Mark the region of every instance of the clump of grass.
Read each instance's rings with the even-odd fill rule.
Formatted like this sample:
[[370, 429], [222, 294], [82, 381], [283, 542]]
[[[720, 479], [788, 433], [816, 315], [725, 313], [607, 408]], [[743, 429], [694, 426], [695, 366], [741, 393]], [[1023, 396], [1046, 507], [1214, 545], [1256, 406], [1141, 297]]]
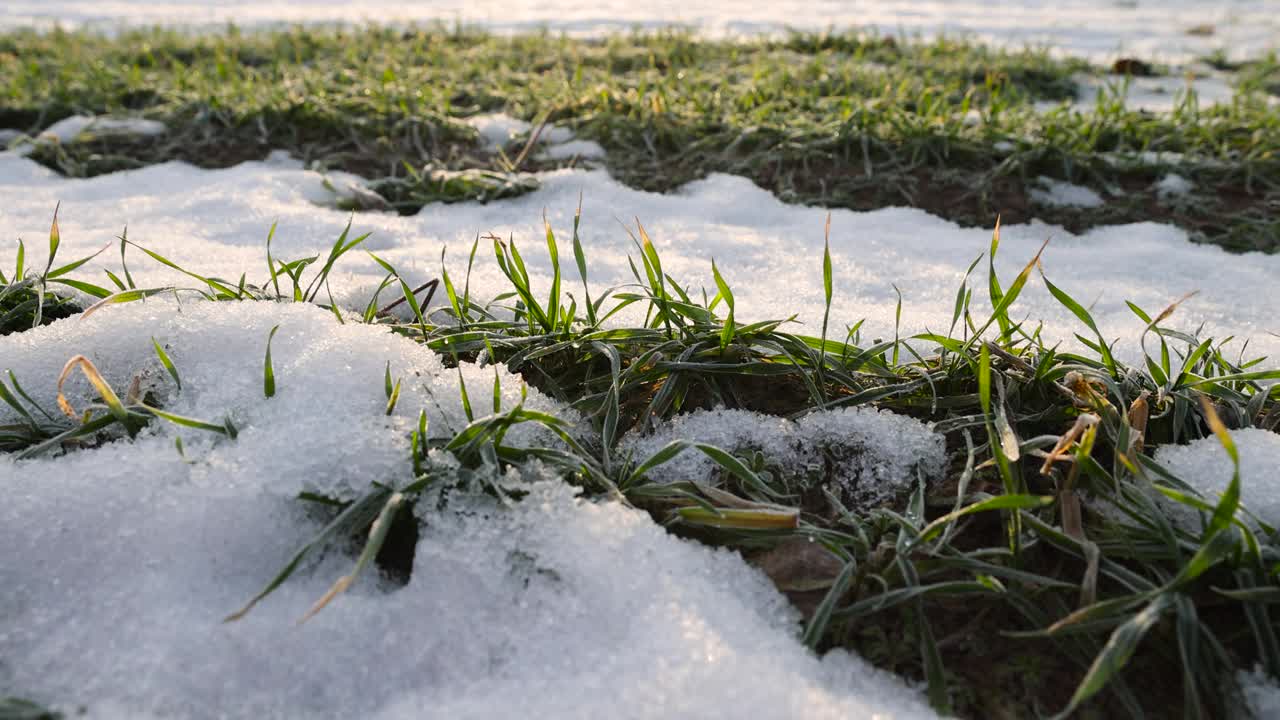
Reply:
[[0, 336], [36, 327], [81, 312], [83, 308], [72, 297], [54, 292], [50, 286], [60, 286], [81, 292], [94, 297], [105, 297], [109, 292], [100, 287], [83, 281], [69, 279], [68, 275], [97, 255], [89, 256], [55, 268], [54, 264], [61, 241], [56, 209], [49, 233], [48, 258], [43, 271], [26, 267], [26, 245], [19, 239], [15, 263], [11, 277], [0, 270]]
[[[998, 225], [986, 258], [990, 308], [975, 306], [969, 274], [961, 281], [949, 332], [863, 343], [856, 326], [839, 339], [790, 332], [785, 319], [749, 323], [737, 317], [731, 284], [711, 265], [711, 298], [670, 278], [646, 229], [636, 223], [632, 284], [576, 299], [557, 235], [548, 223], [542, 240], [553, 270], [547, 287], [534, 287], [516, 240], [485, 239], [511, 289], [485, 301], [473, 296], [468, 279], [481, 243], [474, 243], [460, 289], [442, 261], [439, 283], [446, 301], [434, 307], [388, 263], [382, 289], [398, 287], [410, 321], [378, 312], [377, 293], [360, 318], [421, 343], [449, 361], [498, 362], [582, 413], [577, 425], [518, 404], [504, 408], [496, 372], [489, 403], [484, 389], [460, 387], [468, 424], [443, 436], [428, 433], [424, 412], [408, 439], [411, 482], [375, 482], [354, 498], [305, 497], [335, 508], [333, 517], [231, 620], [245, 616], [325, 546], [357, 535], [364, 544], [350, 571], [299, 618], [319, 612], [386, 556], [406, 553], [394, 527], [407, 508], [465, 486], [519, 502], [497, 478], [536, 460], [592, 495], [636, 505], [680, 535], [771, 557], [771, 567], [802, 562], [787, 543], [817, 544], [828, 557], [826, 574], [783, 588], [806, 611], [805, 642], [816, 650], [849, 647], [878, 665], [924, 682], [935, 709], [974, 718], [1027, 712], [1067, 715], [1235, 717], [1244, 713], [1235, 672], [1258, 665], [1280, 678], [1273, 604], [1280, 595], [1280, 535], [1241, 504], [1238, 458], [1228, 428], [1275, 428], [1280, 418], [1280, 371], [1229, 355], [1227, 343], [1172, 327], [1181, 299], [1157, 312], [1129, 305], [1145, 326], [1141, 366], [1122, 363], [1085, 306], [1052, 281], [1036, 254], [1013, 279], [997, 277]], [[768, 470], [768, 458], [680, 439], [643, 458], [629, 456], [618, 442], [625, 431], [642, 432], [681, 412], [720, 406], [791, 416], [852, 405], [873, 405], [928, 420], [947, 438], [948, 468], [941, 481], [916, 481], [906, 495], [882, 506], [849, 506], [827, 476], [802, 478]], [[260, 284], [226, 282], [185, 270], [208, 300], [318, 300], [334, 264], [363, 240], [343, 233], [327, 257], [284, 262], [268, 254], [269, 276]], [[1155, 447], [1213, 436], [1225, 446], [1238, 471], [1221, 497], [1204, 497], [1153, 458]], [[1038, 272], [1051, 294], [1081, 322], [1080, 351], [1066, 350], [1014, 314], [1017, 299]], [[717, 482], [656, 482], [650, 471], [690, 451], [703, 454], [719, 468]], [[155, 416], [177, 421], [145, 403], [129, 403], [98, 387], [103, 403], [89, 421], [124, 426]], [[533, 423], [549, 438], [531, 445], [509, 442], [511, 427]], [[574, 221], [573, 261], [585, 291], [589, 264]], [[1206, 520], [1199, 530], [1178, 523], [1166, 503], [1192, 509]], [[623, 328], [611, 319], [624, 309], [643, 311], [644, 322]], [[389, 410], [395, 407], [399, 386], [388, 367], [383, 383]], [[87, 361], [72, 360], [66, 372], [95, 372]], [[276, 381], [267, 354], [264, 395]], [[823, 286], [831, 288], [831, 264], [823, 258]], [[311, 263], [321, 267], [307, 283], [301, 277]]]

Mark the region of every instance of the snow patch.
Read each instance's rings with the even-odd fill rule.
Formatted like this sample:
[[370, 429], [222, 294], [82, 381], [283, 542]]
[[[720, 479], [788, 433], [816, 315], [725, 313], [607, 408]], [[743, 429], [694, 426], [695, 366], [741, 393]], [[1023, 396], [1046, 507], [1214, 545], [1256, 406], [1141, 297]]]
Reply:
[[1280, 683], [1268, 675], [1259, 667], [1250, 672], [1242, 671], [1238, 673], [1237, 678], [1240, 683], [1245, 696], [1246, 704], [1256, 720], [1264, 720], [1280, 717]]
[[557, 144], [551, 145], [545, 149], [543, 154], [550, 159], [559, 160], [567, 160], [572, 158], [587, 159], [603, 159], [607, 152], [596, 141], [584, 140], [571, 140]]
[[68, 144], [88, 136], [115, 136], [154, 137], [166, 133], [166, 126], [159, 121], [137, 118], [124, 118], [95, 116], [75, 115], [55, 122], [38, 135], [37, 140], [55, 140], [63, 144]]
[[[795, 421], [739, 409], [720, 409], [675, 416], [647, 435], [632, 433], [622, 439], [622, 450], [631, 452], [634, 461], [641, 462], [675, 439], [712, 444], [747, 458], [757, 454], [771, 472], [785, 472], [791, 480], [805, 484], [821, 476], [829, 465], [834, 471], [834, 479], [849, 501], [868, 507], [889, 500], [914, 486], [918, 472], [927, 478], [941, 477], [945, 462], [944, 438], [913, 418], [866, 406], [813, 412]], [[650, 478], [660, 482], [690, 481], [713, 484], [718, 465], [700, 452], [687, 450], [649, 473]]]
[[[1264, 522], [1274, 527], [1280, 526], [1280, 477], [1276, 474], [1280, 465], [1280, 434], [1257, 428], [1230, 431], [1240, 456], [1241, 502]], [[1216, 437], [1205, 437], [1184, 445], [1165, 445], [1156, 450], [1155, 459], [1176, 476], [1194, 488], [1210, 502], [1216, 502], [1229, 485], [1233, 474], [1233, 467], [1229, 457]], [[1198, 529], [1198, 521], [1192, 520], [1191, 525]], [[1195, 516], [1189, 512], [1184, 513], [1189, 519]]]
[[499, 113], [472, 116], [464, 119], [465, 123], [476, 129], [485, 148], [491, 152], [496, 152], [504, 147], [519, 135], [530, 131], [531, 126], [528, 122]]
[[[491, 233], [518, 241], [535, 290], [544, 294], [551, 272], [543, 246], [543, 211], [559, 237], [566, 240], [582, 196], [581, 238], [589, 267], [592, 297], [634, 280], [626, 257], [635, 247], [614, 218], [641, 218], [661, 255], [665, 271], [686, 287], [715, 289], [710, 276], [711, 257], [734, 290], [739, 323], [798, 315], [794, 331], [818, 334], [825, 307], [820, 273], [826, 210], [787, 204], [743, 178], [716, 174], [665, 195], [627, 189], [603, 171], [561, 170], [536, 174], [541, 188], [520, 197], [487, 203], [429, 204], [411, 218], [390, 213], [351, 213], [314, 204], [334, 201], [320, 173], [273, 164], [247, 163], [227, 169], [203, 170], [175, 162], [85, 179], [67, 179], [15, 153], [0, 153], [0, 220], [11, 238], [26, 238], [28, 267], [41, 266], [49, 223], [59, 201], [63, 262], [88, 255], [114, 241], [127, 223], [130, 239], [204, 275], [265, 283], [265, 239], [274, 222], [273, 256], [287, 261], [325, 253], [350, 221], [353, 236], [372, 233], [362, 246], [396, 266], [413, 288], [439, 276], [441, 249], [455, 279], [462, 276], [475, 234]], [[1046, 224], [1004, 225], [996, 270], [1011, 279], [1049, 236], [1042, 263], [1049, 278], [1077, 299], [1086, 299], [1103, 334], [1119, 340], [1115, 355], [1128, 363], [1139, 358], [1138, 340], [1146, 326], [1124, 304], [1128, 299], [1152, 314], [1189, 290], [1202, 292], [1178, 308], [1178, 328], [1205, 326], [1205, 335], [1250, 339], [1250, 354], [1280, 356], [1272, 288], [1280, 274], [1280, 255], [1233, 255], [1211, 245], [1192, 244], [1181, 229], [1152, 223], [1097, 228], [1079, 236]], [[831, 238], [835, 290], [829, 327], [843, 329], [863, 319], [862, 342], [895, 336], [896, 286], [903, 294], [900, 336], [945, 329], [950, 324], [956, 289], [971, 261], [990, 248], [990, 228], [962, 228], [916, 209], [887, 208], [872, 212], [833, 210]], [[364, 253], [353, 252], [338, 262], [329, 285], [340, 305], [363, 309], [386, 272]], [[1080, 322], [1033, 277], [1012, 310], [1033, 322], [1044, 321], [1044, 336], [1070, 341]], [[192, 280], [130, 250], [128, 267], [140, 286], [191, 285]], [[487, 300], [511, 287], [484, 251], [477, 258], [471, 278], [472, 297]], [[100, 254], [74, 276], [109, 285], [102, 269], [120, 272], [118, 253]], [[0, 243], [0, 267], [13, 267], [17, 243]], [[972, 283], [975, 308], [989, 307], [985, 282]], [[1211, 268], [1216, 282], [1205, 284], [1204, 268]], [[619, 322], [640, 322], [641, 318], [618, 316]], [[432, 306], [447, 302], [439, 292]]]
[[1173, 201], [1186, 196], [1194, 190], [1195, 184], [1185, 177], [1175, 173], [1170, 173], [1163, 176], [1154, 186], [1158, 198], [1163, 202]]
[[1040, 187], [1031, 188], [1029, 193], [1032, 200], [1043, 205], [1058, 207], [1097, 208], [1105, 204], [1103, 198], [1096, 192], [1089, 188], [1043, 176], [1039, 176], [1036, 181]]

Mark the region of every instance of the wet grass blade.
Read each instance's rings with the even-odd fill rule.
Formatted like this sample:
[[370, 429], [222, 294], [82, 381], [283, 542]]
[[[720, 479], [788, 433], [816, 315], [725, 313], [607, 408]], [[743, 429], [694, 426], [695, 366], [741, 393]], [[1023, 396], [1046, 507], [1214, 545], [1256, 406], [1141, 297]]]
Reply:
[[261, 601], [271, 594], [292, 575], [307, 556], [340, 536], [339, 534], [364, 528], [374, 519], [385, 506], [387, 499], [392, 494], [390, 490], [381, 486], [374, 486], [358, 499], [349, 505], [316, 535], [296, 552], [280, 572], [256, 595], [243, 607], [224, 618], [223, 622], [232, 622], [243, 618]]
[[274, 396], [276, 391], [276, 383], [271, 352], [271, 347], [272, 341], [280, 326], [276, 324], [269, 333], [264, 360], [264, 372], [263, 389], [265, 397], [270, 398]]

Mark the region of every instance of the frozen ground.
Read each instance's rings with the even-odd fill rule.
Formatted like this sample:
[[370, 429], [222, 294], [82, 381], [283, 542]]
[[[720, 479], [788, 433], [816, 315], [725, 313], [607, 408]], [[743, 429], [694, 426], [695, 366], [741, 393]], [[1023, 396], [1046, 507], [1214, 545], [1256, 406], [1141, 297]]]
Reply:
[[612, 31], [681, 24], [711, 35], [734, 35], [773, 32], [789, 27], [816, 29], [859, 27], [890, 33], [963, 35], [1003, 45], [1037, 44], [1105, 61], [1124, 53], [1161, 61], [1180, 61], [1220, 49], [1237, 58], [1276, 48], [1280, 33], [1280, 0], [1085, 0], [998, 2], [919, 0], [784, 0], [768, 3], [715, 2], [703, 3], [562, 0], [513, 3], [496, 0], [431, 0], [409, 4], [387, 0], [286, 0], [266, 3], [253, 0], [7, 0], [0, 9], [0, 27], [55, 24], [113, 29], [125, 25], [214, 25], [232, 22], [242, 25], [307, 22], [393, 22], [460, 21], [483, 25], [500, 32], [516, 32], [545, 27], [578, 35], [596, 35]]
[[[441, 247], [445, 247], [453, 276], [463, 274], [466, 254], [478, 233], [516, 239], [539, 288], [549, 283], [541, 230], [542, 211], [566, 242], [581, 192], [584, 236], [593, 295], [632, 279], [626, 256], [635, 249], [624, 226], [641, 220], [662, 254], [664, 270], [694, 288], [713, 287], [709, 264], [714, 257], [737, 296], [739, 321], [799, 315], [795, 331], [818, 334], [822, 315], [821, 256], [825, 210], [788, 205], [741, 177], [713, 176], [667, 196], [640, 192], [615, 183], [604, 171], [563, 171], [544, 174], [540, 190], [516, 199], [488, 204], [427, 205], [416, 217], [366, 212], [353, 217], [353, 232], [373, 234], [364, 245], [420, 283], [439, 275]], [[67, 180], [24, 158], [0, 153], [0, 225], [12, 240], [0, 248], [0, 263], [11, 266], [18, 236], [27, 240], [29, 265], [40, 255], [55, 205], [61, 201], [62, 257], [69, 259], [103, 248], [128, 226], [129, 238], [204, 275], [265, 280], [265, 237], [273, 222], [279, 222], [272, 253], [279, 258], [297, 258], [326, 251], [352, 216], [317, 204], [333, 199], [318, 174], [283, 163], [250, 163], [224, 170], [200, 170], [177, 162], [85, 180]], [[1127, 299], [1153, 314], [1184, 294], [1199, 290], [1168, 322], [1190, 330], [1203, 323], [1206, 337], [1234, 336], [1237, 348], [1248, 338], [1250, 355], [1280, 355], [1273, 288], [1280, 275], [1280, 255], [1232, 256], [1214, 246], [1194, 245], [1176, 227], [1144, 223], [1097, 229], [1079, 236], [1042, 224], [1005, 227], [997, 267], [1010, 280], [1049, 238], [1042, 265], [1049, 278], [1091, 309], [1104, 335], [1121, 340], [1116, 354], [1134, 360], [1143, 323], [1124, 305]], [[957, 288], [968, 265], [989, 248], [990, 229], [965, 229], [914, 209], [891, 208], [867, 213], [838, 210], [832, 214], [832, 252], [835, 265], [834, 334], [864, 317], [863, 339], [893, 337], [896, 288], [903, 294], [902, 334], [948, 331]], [[1083, 327], [1034, 277], [1014, 309], [1014, 315], [1045, 323], [1045, 336], [1068, 341]], [[331, 285], [338, 300], [362, 308], [384, 273], [367, 255], [358, 252], [343, 259]], [[473, 293], [486, 298], [508, 289], [485, 241], [472, 280]], [[140, 284], [189, 286], [191, 281], [134, 252], [129, 267]], [[974, 307], [988, 309], [985, 278], [975, 277]], [[93, 262], [118, 270], [118, 253], [112, 249]]]

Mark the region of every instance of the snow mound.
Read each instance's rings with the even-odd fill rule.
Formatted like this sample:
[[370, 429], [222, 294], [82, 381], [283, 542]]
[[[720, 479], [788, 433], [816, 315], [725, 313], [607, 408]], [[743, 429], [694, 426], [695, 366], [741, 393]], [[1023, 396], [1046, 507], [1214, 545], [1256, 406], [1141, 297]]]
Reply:
[[136, 118], [122, 118], [99, 116], [74, 115], [63, 119], [50, 126], [40, 133], [37, 139], [53, 139], [65, 145], [86, 136], [114, 136], [154, 137], [166, 133], [166, 126], [159, 121]]
[[[1230, 431], [1240, 456], [1241, 502], [1264, 522], [1274, 527], [1280, 525], [1280, 477], [1276, 474], [1280, 465], [1280, 434], [1255, 428]], [[1232, 464], [1225, 450], [1215, 437], [1205, 437], [1185, 445], [1163, 446], [1156, 451], [1155, 459], [1176, 476], [1194, 488], [1211, 502], [1216, 502], [1222, 492], [1227, 489], [1233, 474]]]
[[1280, 717], [1280, 683], [1269, 676], [1260, 667], [1250, 672], [1240, 671], [1237, 677], [1243, 689], [1247, 706], [1256, 720], [1263, 720]]
[[[52, 408], [55, 374], [69, 355], [85, 353], [119, 389], [140, 372], [170, 411], [216, 420], [229, 414], [241, 431], [233, 441], [156, 422], [135, 439], [23, 461], [0, 455], [0, 639], [0, 695], [17, 694], [88, 718], [454, 718], [593, 717], [665, 718], [756, 717], [935, 717], [916, 692], [844, 652], [817, 659], [798, 642], [798, 616], [764, 576], [733, 553], [678, 540], [641, 513], [612, 502], [588, 502], [536, 464], [500, 479], [528, 494], [514, 505], [461, 491], [416, 505], [421, 525], [411, 578], [403, 588], [372, 572], [301, 628], [295, 621], [354, 560], [346, 552], [331, 552], [283, 586], [239, 623], [219, 620], [255, 594], [324, 523], [294, 497], [303, 488], [343, 491], [408, 477], [407, 433], [421, 408], [438, 434], [462, 427], [457, 370], [446, 370], [427, 349], [378, 327], [344, 324], [312, 305], [175, 301], [155, 298], [0, 338], [0, 365], [11, 368], [38, 401]], [[387, 418], [381, 378], [386, 361], [405, 384], [395, 413]], [[272, 349], [278, 392], [263, 398], [262, 368], [267, 332], [279, 325]], [[167, 347], [183, 383], [177, 390], [154, 359], [151, 337]], [[461, 376], [487, 396], [495, 370], [463, 364]], [[505, 405], [515, 402], [519, 381], [499, 367]], [[566, 415], [531, 389], [527, 405]], [[69, 392], [79, 408], [90, 393], [78, 380]], [[172, 445], [175, 434], [185, 438], [185, 458]]]
[[1090, 188], [1042, 176], [1036, 180], [1040, 187], [1031, 188], [1029, 193], [1032, 200], [1043, 205], [1062, 207], [1093, 208], [1100, 207], [1106, 203], [1099, 194]]
[[[481, 143], [488, 152], [496, 152], [517, 138], [531, 132], [534, 128], [529, 122], [500, 113], [491, 113], [472, 116], [462, 121], [476, 129], [480, 137]], [[598, 144], [586, 141], [574, 142], [574, 133], [567, 128], [549, 124], [543, 128], [538, 138], [539, 144], [548, 145], [547, 153], [552, 157], [567, 157], [599, 147], [602, 156], [603, 150]]]
[[1165, 175], [1154, 185], [1158, 198], [1162, 202], [1168, 202], [1175, 201], [1188, 195], [1194, 190], [1195, 186], [1193, 182], [1185, 177], [1176, 173], [1170, 173]]
[[[460, 402], [459, 371], [445, 369], [433, 352], [384, 329], [360, 324], [339, 325], [331, 314], [313, 305], [253, 302], [230, 305], [201, 302], [176, 303], [159, 297], [140, 303], [107, 307], [86, 318], [75, 317], [33, 330], [0, 338], [0, 370], [11, 371], [41, 406], [56, 412], [55, 382], [64, 362], [76, 355], [87, 355], [121, 396], [137, 375], [156, 388], [166, 411], [217, 423], [228, 416], [240, 431], [235, 441], [222, 442], [212, 434], [155, 421], [140, 442], [93, 451], [108, 457], [152, 450], [178, 458], [172, 439], [181, 435], [190, 464], [180, 464], [173, 479], [221, 489], [240, 484], [287, 494], [308, 490], [348, 496], [371, 483], [409, 480], [409, 434], [416, 426], [419, 409], [427, 411], [430, 435], [448, 437], [468, 424]], [[495, 370], [463, 363], [461, 376], [472, 390], [489, 400]], [[268, 333], [279, 325], [271, 346], [277, 394], [264, 398], [263, 369]], [[77, 377], [66, 385], [72, 406], [80, 409], [96, 399], [86, 381]], [[519, 403], [521, 379], [499, 369], [504, 408]], [[392, 377], [402, 379], [402, 394], [392, 415], [387, 416], [384, 382], [388, 362]], [[152, 337], [166, 349], [182, 380], [182, 390], [175, 388], [153, 350]], [[530, 388], [526, 406], [566, 416], [554, 403]], [[534, 426], [518, 426], [511, 437], [515, 445], [532, 437]], [[16, 420], [8, 405], [0, 407], [0, 424]], [[56, 462], [73, 462], [78, 453]]]
[[[757, 453], [772, 472], [784, 472], [803, 484], [822, 476], [829, 468], [845, 497], [865, 507], [881, 503], [911, 488], [920, 472], [927, 478], [941, 477], [945, 462], [945, 439], [914, 418], [867, 407], [812, 412], [794, 422], [785, 419], [744, 410], [720, 409], [675, 416], [648, 435], [628, 434], [621, 445], [639, 463], [673, 440], [680, 439], [712, 444], [749, 459]], [[687, 451], [649, 473], [650, 478], [660, 482], [691, 481], [713, 483], [718, 466], [702, 453]]]

